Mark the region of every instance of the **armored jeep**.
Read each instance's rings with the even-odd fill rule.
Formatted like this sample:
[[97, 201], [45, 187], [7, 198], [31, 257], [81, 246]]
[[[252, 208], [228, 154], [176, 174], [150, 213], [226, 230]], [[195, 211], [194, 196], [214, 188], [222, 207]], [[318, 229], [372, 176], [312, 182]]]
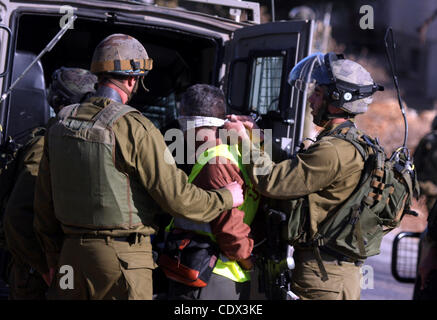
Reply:
[[179, 2], [201, 2], [220, 5], [233, 13], [226, 18], [185, 9], [161, 7], [139, 1], [79, 0], [0, 0], [0, 84], [2, 92], [0, 108], [0, 147], [12, 141], [19, 145], [33, 128], [45, 125], [52, 113], [46, 98], [46, 90], [54, 70], [61, 66], [89, 68], [94, 48], [104, 38], [113, 33], [129, 34], [142, 42], [154, 63], [153, 69], [144, 81], [149, 92], [141, 91], [130, 103], [156, 124], [163, 131], [173, 126], [178, 112], [177, 108], [180, 94], [189, 86], [198, 83], [205, 83], [221, 87], [226, 95], [230, 113], [254, 114], [266, 127], [272, 128], [274, 141], [290, 154], [299, 145], [304, 127], [306, 95], [287, 85], [287, 74], [296, 63], [308, 54], [311, 46], [313, 21], [285, 21], [260, 24], [259, 4], [254, 2], [227, 0], [192, 0]]

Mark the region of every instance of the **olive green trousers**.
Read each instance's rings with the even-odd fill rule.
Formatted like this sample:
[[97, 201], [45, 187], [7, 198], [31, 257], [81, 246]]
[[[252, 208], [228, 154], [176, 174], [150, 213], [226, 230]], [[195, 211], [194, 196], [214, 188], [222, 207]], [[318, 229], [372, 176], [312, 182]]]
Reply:
[[152, 271], [156, 266], [153, 260], [150, 237], [139, 236], [134, 244], [126, 241], [118, 241], [109, 237], [92, 239], [84, 238], [66, 238], [64, 242], [60, 257], [59, 270], [48, 296], [49, 299], [86, 300], [151, 300], [153, 295], [152, 276]]
[[301, 300], [359, 300], [361, 291], [360, 283], [361, 277], [360, 267], [350, 262], [340, 262], [334, 258], [322, 253], [323, 264], [327, 272], [329, 280], [322, 281], [319, 267], [312, 250], [296, 250], [294, 254], [295, 266], [292, 275], [291, 289]]

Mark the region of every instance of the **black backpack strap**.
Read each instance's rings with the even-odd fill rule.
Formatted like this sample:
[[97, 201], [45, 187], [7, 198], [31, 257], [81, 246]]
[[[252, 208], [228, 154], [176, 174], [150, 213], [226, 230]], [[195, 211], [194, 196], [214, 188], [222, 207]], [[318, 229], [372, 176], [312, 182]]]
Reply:
[[323, 261], [321, 257], [320, 250], [318, 245], [314, 245], [313, 248], [313, 252], [316, 258], [317, 263], [320, 271], [321, 273], [321, 280], [325, 282], [325, 281], [329, 280], [329, 278], [326, 270], [324, 266]]
[[320, 251], [320, 247], [324, 246], [324, 241], [323, 237], [319, 234], [316, 234], [314, 239], [311, 241], [311, 245], [313, 252], [314, 255], [319, 268], [321, 276], [321, 280], [325, 282], [325, 281], [329, 280], [329, 278], [325, 267], [324, 266]]

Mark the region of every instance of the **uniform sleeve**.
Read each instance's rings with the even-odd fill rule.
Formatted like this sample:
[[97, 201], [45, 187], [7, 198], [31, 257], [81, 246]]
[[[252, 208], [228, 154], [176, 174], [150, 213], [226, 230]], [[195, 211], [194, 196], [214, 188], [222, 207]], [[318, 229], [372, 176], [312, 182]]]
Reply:
[[34, 208], [35, 212], [34, 223], [34, 230], [46, 256], [48, 266], [52, 268], [56, 267], [61, 249], [64, 234], [61, 228], [60, 222], [56, 219], [53, 204], [51, 182], [49, 165], [48, 142], [48, 134], [46, 132], [43, 153], [36, 181], [35, 189]]
[[[231, 209], [233, 205], [232, 194], [226, 189], [210, 191], [205, 191], [188, 182], [188, 178], [184, 172], [177, 168], [161, 133], [145, 117], [135, 114], [129, 114], [128, 117], [124, 117], [117, 122], [114, 128], [118, 142], [118, 146], [126, 167], [121, 169], [137, 176], [149, 194], [159, 205], [165, 211], [176, 217], [182, 217], [201, 222], [209, 222], [219, 215], [222, 211]], [[120, 130], [126, 130], [128, 134], [121, 134]]]
[[283, 161], [276, 164], [271, 160], [268, 154], [261, 151], [253, 145], [249, 148], [249, 142], [245, 141], [246, 147], [243, 147], [243, 159], [252, 180], [259, 192], [265, 196], [277, 199], [289, 199], [301, 197], [319, 191], [328, 186], [332, 183], [340, 170], [340, 159], [336, 148], [328, 141], [321, 140], [309, 147], [307, 151], [300, 153], [293, 159]]
[[40, 161], [43, 151], [44, 139], [41, 135], [32, 145], [27, 146], [23, 153], [22, 164], [8, 202], [6, 207], [4, 220], [5, 234], [9, 250], [16, 259], [22, 263], [26, 263], [35, 269], [41, 274], [48, 272], [46, 260], [41, 248], [38, 243], [33, 228], [34, 208], [33, 204], [34, 200], [34, 189]]
[[[253, 240], [248, 236], [251, 230], [249, 226], [243, 222], [244, 216], [244, 212], [236, 208], [231, 209], [220, 214], [217, 218], [210, 222], [211, 229], [223, 254], [227, 256], [230, 260], [240, 260], [247, 259], [251, 254], [253, 247]], [[237, 181], [244, 188], [244, 182], [239, 173], [239, 170], [234, 164], [226, 163], [226, 159], [216, 158], [216, 164], [206, 164], [202, 169], [196, 178], [193, 183], [202, 188], [207, 190], [220, 188], [228, 184], [233, 181]]]

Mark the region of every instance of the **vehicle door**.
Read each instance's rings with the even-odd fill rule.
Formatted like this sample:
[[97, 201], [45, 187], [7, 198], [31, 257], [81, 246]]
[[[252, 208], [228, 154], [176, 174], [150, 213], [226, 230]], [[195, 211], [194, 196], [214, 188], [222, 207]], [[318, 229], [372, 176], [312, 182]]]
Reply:
[[272, 129], [273, 141], [280, 144], [281, 148], [291, 155], [301, 142], [305, 121], [306, 93], [291, 87], [287, 82], [288, 74], [296, 63], [310, 53], [313, 25], [313, 21], [284, 21], [246, 27], [236, 30], [231, 41], [229, 41], [225, 58], [228, 64], [227, 80], [225, 88], [230, 112], [245, 114], [255, 114], [261, 127]]

